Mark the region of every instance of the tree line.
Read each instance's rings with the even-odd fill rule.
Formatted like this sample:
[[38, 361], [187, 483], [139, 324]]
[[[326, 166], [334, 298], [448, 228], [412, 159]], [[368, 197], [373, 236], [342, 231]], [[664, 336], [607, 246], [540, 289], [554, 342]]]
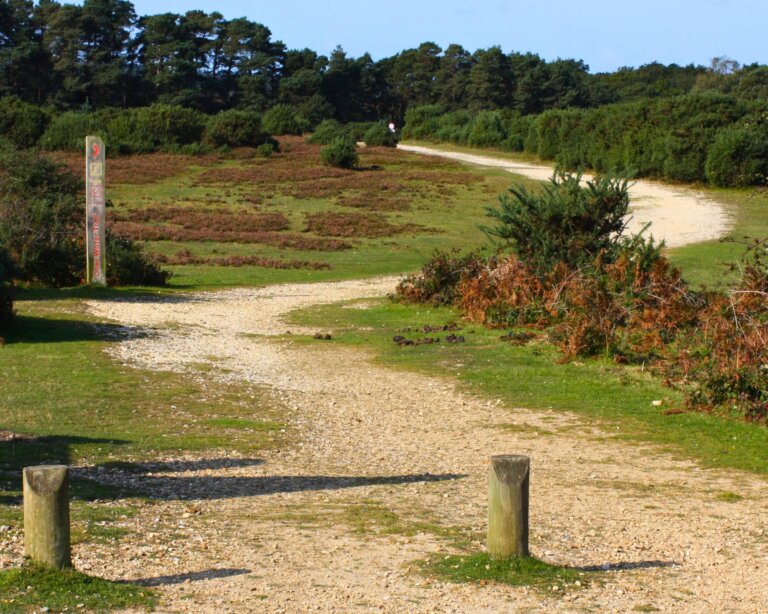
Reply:
[[[229, 109], [244, 109], [261, 112], [279, 103], [293, 106], [312, 127], [327, 117], [344, 122], [386, 119], [401, 120], [408, 107], [437, 103], [447, 110], [466, 109], [473, 112], [505, 108], [529, 115], [567, 107], [588, 108], [614, 102], [687, 93], [696, 88], [734, 88], [722, 72], [733, 66], [703, 67], [654, 64], [593, 75], [583, 60], [563, 59], [547, 62], [534, 53], [505, 53], [497, 46], [471, 52], [454, 43], [443, 49], [430, 41], [375, 62], [369, 54], [350, 58], [340, 46], [326, 56], [310, 49], [288, 49], [266, 26], [245, 18], [226, 19], [220, 13], [191, 10], [183, 14], [172, 13], [138, 16], [130, 0], [85, 0], [82, 6], [47, 0], [1, 0], [0, 5], [0, 95], [14, 95], [27, 102], [61, 111], [113, 107], [141, 107], [156, 103], [182, 106], [210, 114]], [[751, 66], [748, 81], [766, 93], [768, 80], [764, 67]]]

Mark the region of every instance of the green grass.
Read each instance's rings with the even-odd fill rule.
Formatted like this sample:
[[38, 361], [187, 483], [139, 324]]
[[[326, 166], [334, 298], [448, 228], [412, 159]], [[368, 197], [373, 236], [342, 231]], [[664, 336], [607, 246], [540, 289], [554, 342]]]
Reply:
[[[456, 378], [471, 391], [490, 399], [502, 399], [509, 407], [522, 406], [534, 409], [572, 411], [598, 421], [614, 433], [616, 438], [656, 444], [682, 457], [697, 459], [704, 466], [741, 469], [768, 475], [768, 429], [738, 420], [700, 413], [664, 413], [670, 409], [682, 406], [682, 394], [663, 385], [660, 380], [641, 367], [619, 366], [608, 360], [596, 359], [559, 364], [559, 351], [540, 338], [524, 346], [512, 346], [498, 339], [504, 331], [484, 329], [480, 326], [466, 326], [461, 333], [467, 340], [462, 344], [441, 344], [401, 347], [391, 341], [397, 333], [413, 338], [420, 335], [402, 331], [409, 328], [416, 330], [425, 325], [441, 325], [459, 318], [454, 310], [400, 304], [379, 300], [369, 302], [368, 309], [349, 309], [342, 305], [316, 307], [294, 313], [294, 321], [333, 332], [333, 342], [372, 349], [381, 361], [395, 367]], [[665, 400], [661, 408], [651, 404], [653, 400]]]
[[[396, 224], [417, 224], [438, 231], [399, 234], [375, 239], [352, 238], [353, 249], [333, 252], [280, 249], [266, 245], [207, 242], [147, 242], [148, 249], [168, 256], [184, 248], [202, 257], [237, 255], [327, 262], [331, 270], [287, 270], [256, 267], [226, 267], [207, 265], [165, 267], [173, 272], [171, 287], [205, 289], [239, 285], [258, 286], [276, 283], [341, 280], [416, 271], [436, 248], [472, 249], [487, 244], [479, 227], [485, 220], [485, 207], [497, 205], [497, 196], [511, 186], [511, 175], [500, 169], [472, 169], [451, 161], [431, 170], [429, 164], [422, 169], [423, 156], [402, 153], [376, 170], [390, 183], [402, 186], [404, 199], [411, 205], [409, 210], [382, 213], [389, 222]], [[150, 206], [202, 207], [208, 201], [242, 209], [237, 203], [240, 196], [255, 192], [252, 185], [197, 185], [196, 180], [203, 168], [190, 167], [185, 173], [147, 185], [115, 185], [110, 188], [110, 197], [118, 210], [139, 209]], [[289, 194], [292, 184], [287, 182], [258, 187], [259, 191], [266, 193], [263, 211], [284, 213], [290, 221], [290, 233], [304, 232], [305, 215], [320, 212], [367, 212], [338, 205], [337, 199], [358, 191], [342, 189], [332, 197], [297, 198]], [[471, 172], [479, 178], [475, 183], [439, 185], [440, 174], [448, 175]], [[257, 160], [233, 161], [219, 162], [218, 167], [245, 167], [256, 164], [269, 165], [272, 161]], [[410, 177], [413, 172], [433, 172], [436, 185]], [[537, 182], [521, 180], [530, 187]]]
[[74, 570], [58, 570], [32, 565], [19, 568], [0, 571], [0, 612], [15, 613], [30, 611], [39, 611], [38, 607], [47, 607], [50, 611], [79, 610], [102, 612], [119, 608], [138, 608], [151, 611], [158, 604], [158, 596], [154, 590], [129, 584], [114, 582], [83, 574]]
[[[727, 287], [737, 282], [738, 273], [727, 266], [740, 262], [746, 246], [735, 242], [707, 241], [669, 250], [669, 254], [671, 261], [681, 268], [687, 280], [695, 285], [705, 285], [712, 288]], [[704, 189], [705, 194], [716, 200], [725, 204], [734, 221], [732, 229], [727, 236], [740, 242], [746, 238], [768, 238], [768, 191], [755, 189]]]
[[555, 594], [562, 594], [570, 590], [580, 589], [597, 576], [596, 572], [585, 572], [578, 569], [550, 564], [533, 557], [512, 557], [505, 559], [492, 559], [487, 553], [466, 555], [447, 555], [435, 554], [420, 565], [424, 573], [446, 581], [457, 583], [498, 583], [516, 586], [530, 586], [542, 591]]
[[108, 324], [96, 328], [87, 316], [78, 312], [77, 302], [49, 300], [19, 302], [19, 314], [10, 330], [5, 333], [6, 345], [0, 349], [0, 370], [4, 375], [4, 383], [0, 392], [0, 429], [24, 434], [28, 437], [0, 443], [0, 469], [17, 469], [32, 464], [57, 462], [65, 464], [147, 459], [165, 452], [227, 450], [250, 454], [277, 445], [280, 435], [279, 408], [272, 407], [263, 399], [260, 390], [247, 385], [204, 385], [184, 375], [158, 371], [149, 372], [117, 365], [103, 352], [109, 344], [108, 335], [119, 332]]

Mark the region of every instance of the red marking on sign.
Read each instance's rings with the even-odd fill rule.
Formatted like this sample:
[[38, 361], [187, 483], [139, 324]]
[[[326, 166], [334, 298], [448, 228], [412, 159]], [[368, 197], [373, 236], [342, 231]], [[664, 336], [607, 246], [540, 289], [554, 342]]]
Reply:
[[98, 158], [100, 150], [98, 145], [97, 143], [93, 143], [92, 146], [93, 156], [94, 158]]

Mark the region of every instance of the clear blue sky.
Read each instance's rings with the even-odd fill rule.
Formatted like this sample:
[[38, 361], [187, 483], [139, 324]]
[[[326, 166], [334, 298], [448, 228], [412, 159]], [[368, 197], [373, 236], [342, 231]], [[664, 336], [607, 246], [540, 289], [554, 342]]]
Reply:
[[653, 61], [685, 65], [691, 63], [708, 65], [712, 57], [726, 55], [744, 64], [755, 62], [768, 64], [768, 0], [641, 0], [634, 2], [599, 0], [568, 1], [560, 0], [394, 0], [373, 3], [356, 0], [265, 0], [249, 2], [230, 0], [174, 0], [159, 2], [133, 0], [139, 15], [200, 9], [209, 12], [215, 10], [230, 18], [245, 16], [270, 28], [274, 40], [281, 40], [290, 48], [309, 48], [326, 55], [338, 44], [354, 57], [368, 51], [376, 60], [431, 40], [444, 48], [451, 42], [459, 43], [469, 50], [499, 45], [506, 51], [535, 52], [549, 61], [558, 57], [583, 59], [593, 72], [612, 71], [622, 66], [636, 66]]

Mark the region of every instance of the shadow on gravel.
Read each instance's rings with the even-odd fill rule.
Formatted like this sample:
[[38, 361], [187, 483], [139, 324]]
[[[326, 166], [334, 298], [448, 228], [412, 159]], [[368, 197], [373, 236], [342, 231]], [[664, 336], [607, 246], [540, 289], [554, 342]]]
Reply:
[[169, 585], [181, 584], [187, 582], [206, 580], [230, 577], [252, 573], [250, 569], [212, 569], [203, 571], [168, 575], [128, 581], [124, 582], [126, 584], [133, 584], [148, 587], [155, 587]]
[[662, 561], [654, 560], [652, 561], [620, 562], [580, 567], [573, 567], [579, 571], [590, 572], [631, 570], [653, 568], [662, 568], [678, 566], [680, 564], [675, 561]]
[[[121, 475], [99, 476], [99, 481], [111, 482], [113, 477], [135, 494], [151, 499], [164, 500], [190, 500], [194, 499], [211, 500], [310, 491], [332, 490], [381, 485], [394, 485], [424, 482], [438, 482], [458, 479], [468, 477], [463, 474], [448, 474], [434, 475], [429, 473], [409, 475], [362, 477], [348, 476], [206, 476], [171, 477], [119, 472]], [[182, 471], [178, 468], [171, 471]]]
[[157, 462], [125, 462], [121, 461], [107, 462], [98, 465], [98, 469], [117, 470], [133, 474], [164, 473], [209, 470], [218, 470], [232, 468], [257, 466], [264, 463], [263, 459], [253, 458], [206, 458], [194, 460], [184, 460]]

